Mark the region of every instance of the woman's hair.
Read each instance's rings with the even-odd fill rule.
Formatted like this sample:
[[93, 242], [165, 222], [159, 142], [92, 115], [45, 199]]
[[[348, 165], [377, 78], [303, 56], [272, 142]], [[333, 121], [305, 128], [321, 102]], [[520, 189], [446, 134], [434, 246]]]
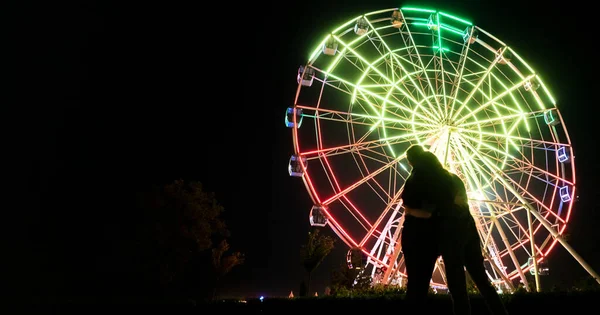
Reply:
[[419, 145], [413, 145], [408, 148], [408, 149], [406, 153], [406, 157], [409, 163], [413, 166], [414, 166], [420, 162], [420, 160], [419, 156], [423, 153], [425, 152], [423, 146]]
[[[454, 194], [452, 177], [435, 154], [429, 151], [414, 149], [410, 157], [410, 162], [417, 175], [418, 179], [422, 186], [423, 192], [427, 197], [422, 197], [430, 201], [427, 202], [433, 203], [439, 206], [439, 209], [444, 209], [450, 206], [454, 199]], [[408, 150], [407, 152], [407, 160], [409, 157]]]
[[421, 166], [432, 169], [433, 170], [439, 170], [444, 169], [443, 165], [436, 155], [429, 151], [425, 151], [419, 155], [419, 158]]
[[436, 155], [429, 151], [427, 151], [420, 145], [412, 145], [407, 151], [406, 155], [409, 163], [415, 168], [424, 168], [432, 170], [437, 171], [444, 168], [442, 164], [439, 160]]

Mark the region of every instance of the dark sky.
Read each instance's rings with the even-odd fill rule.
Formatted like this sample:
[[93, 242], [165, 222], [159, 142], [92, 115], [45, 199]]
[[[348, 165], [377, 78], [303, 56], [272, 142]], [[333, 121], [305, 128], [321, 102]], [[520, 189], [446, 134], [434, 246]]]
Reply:
[[[88, 1], [59, 4], [23, 5], [16, 9], [5, 30], [10, 44], [3, 45], [7, 57], [3, 59], [10, 75], [4, 86], [3, 118], [7, 196], [11, 204], [4, 209], [10, 219], [4, 220], [10, 252], [8, 272], [17, 288], [49, 293], [91, 289], [107, 273], [129, 272], [118, 247], [119, 239], [126, 238], [137, 218], [130, 210], [131, 195], [139, 188], [180, 178], [201, 181], [226, 209], [225, 218], [233, 234], [230, 242], [233, 248], [246, 253], [246, 263], [231, 273], [225, 287], [228, 293], [279, 295], [298, 290], [303, 272], [298, 253], [309, 229], [308, 212], [312, 204], [301, 182], [286, 173], [292, 147], [290, 130], [284, 126], [284, 110], [293, 104], [296, 87], [296, 70], [326, 31], [361, 13], [410, 4], [423, 5], [465, 17], [498, 37], [526, 57], [553, 90], [568, 128], [577, 156], [579, 197], [568, 230], [571, 245], [598, 271], [600, 266], [598, 197], [596, 151], [598, 108], [594, 42], [596, 26], [583, 6], [572, 2], [558, 6], [522, 1], [437, 1], [404, 3], [392, 1], [324, 1], [308, 0], [285, 3], [242, 4], [224, 3], [211, 8], [187, 4], [141, 2], [127, 5]], [[550, 257], [551, 275], [543, 280], [565, 286], [588, 274], [560, 245]], [[344, 262], [347, 249], [340, 243], [319, 269], [314, 283], [320, 292], [328, 281], [328, 270]]]

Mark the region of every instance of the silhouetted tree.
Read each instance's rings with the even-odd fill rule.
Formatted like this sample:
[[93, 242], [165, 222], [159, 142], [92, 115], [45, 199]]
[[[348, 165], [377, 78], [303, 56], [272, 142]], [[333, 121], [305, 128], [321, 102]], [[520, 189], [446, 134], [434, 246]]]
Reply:
[[[198, 290], [199, 285], [206, 285], [211, 281], [204, 281], [209, 277], [206, 273], [212, 273], [211, 266], [212, 249], [215, 240], [224, 239], [230, 235], [221, 216], [224, 209], [216, 200], [214, 193], [204, 191], [201, 183], [197, 181], [176, 180], [164, 186], [156, 186], [151, 189], [140, 194], [138, 200], [138, 204], [141, 211], [137, 246], [150, 284], [156, 281], [161, 289], [185, 291]], [[220, 258], [219, 270], [228, 272], [226, 265], [231, 263], [229, 258]], [[215, 248], [219, 251], [223, 251], [224, 245], [219, 244]]]
[[240, 252], [235, 252], [225, 255], [229, 250], [230, 247], [227, 241], [224, 238], [217, 247], [212, 248], [212, 265], [214, 269], [215, 275], [215, 281], [212, 298], [215, 299], [218, 286], [221, 278], [231, 271], [232, 268], [238, 265], [243, 264], [244, 260], [244, 255]]
[[321, 235], [318, 228], [308, 232], [308, 239], [306, 244], [302, 245], [300, 253], [301, 253], [302, 264], [308, 275], [308, 279], [306, 284], [307, 292], [311, 292], [310, 287], [311, 279], [313, 271], [317, 268], [327, 255], [331, 252], [334, 247], [335, 241], [332, 237]]

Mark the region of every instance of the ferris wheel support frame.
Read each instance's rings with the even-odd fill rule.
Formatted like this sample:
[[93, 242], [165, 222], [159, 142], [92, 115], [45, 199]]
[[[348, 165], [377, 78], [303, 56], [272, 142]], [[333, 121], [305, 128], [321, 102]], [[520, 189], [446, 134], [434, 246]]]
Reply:
[[[542, 141], [547, 139], [542, 135], [538, 143], [549, 143], [549, 147], [544, 147], [547, 151], [554, 150], [552, 146], [563, 146], [555, 150], [557, 151], [556, 167], [560, 167], [560, 173], [551, 174], [548, 168], [544, 169], [530, 164], [531, 162], [523, 155], [523, 161], [516, 158], [517, 163], [525, 163], [532, 166], [533, 171], [540, 171], [550, 175], [554, 179], [563, 181], [564, 187], [560, 187], [554, 183], [553, 199], [558, 191], [562, 200], [558, 207], [558, 214], [554, 214], [552, 208], [553, 200], [548, 207], [526, 190], [529, 188], [529, 178], [522, 188], [521, 179], [517, 180], [508, 177], [511, 172], [493, 163], [493, 160], [486, 159], [486, 153], [480, 152], [470, 141], [478, 140], [468, 136], [458, 137], [452, 141], [456, 141], [458, 148], [454, 155], [479, 158], [481, 164], [464, 172], [463, 175], [472, 179], [471, 192], [480, 193], [485, 190], [476, 175], [478, 170], [485, 171], [483, 177], [489, 177], [492, 181], [495, 179], [498, 181], [495, 184], [501, 184], [505, 194], [512, 194], [518, 203], [507, 199], [506, 202], [499, 202], [493, 198], [470, 198], [469, 200], [476, 202], [472, 210], [478, 224], [478, 229], [482, 238], [482, 254], [490, 265], [485, 268], [492, 268], [486, 272], [500, 291], [504, 283], [506, 289], [513, 291], [515, 286], [513, 281], [520, 279], [527, 291], [533, 290], [540, 291], [540, 275], [546, 274], [543, 271], [545, 268], [539, 268], [554, 245], [559, 242], [574, 258], [597, 282], [600, 283], [600, 277], [594, 270], [571, 246], [563, 235], [573, 203], [569, 204], [564, 220], [561, 216], [563, 202], [572, 201], [571, 196], [575, 189], [575, 170], [573, 165], [571, 171], [574, 179], [562, 178], [560, 174], [567, 176], [563, 162], [568, 161], [570, 155], [574, 159], [569, 136], [565, 129], [567, 143], [563, 143], [558, 140], [557, 129], [554, 115], [558, 115], [559, 123], [562, 123], [562, 117], [554, 109], [546, 110], [544, 101], [536, 91], [542, 85], [553, 107], [556, 103], [534, 70], [525, 63], [511, 48], [490, 34], [467, 21], [433, 10], [419, 8], [396, 8], [372, 12], [349, 21], [334, 31], [320, 44], [319, 49], [315, 50], [309, 59], [309, 65], [301, 66], [298, 73], [298, 83], [292, 117], [286, 116], [286, 125], [293, 128], [293, 147], [295, 152], [290, 161], [295, 161], [295, 167], [299, 167], [298, 171], [290, 171], [290, 175], [302, 177], [304, 184], [315, 206], [322, 209], [325, 219], [324, 223], [315, 224], [318, 226], [328, 225], [349, 246], [355, 249], [357, 246], [368, 257], [365, 267], [372, 266], [373, 270], [371, 271], [373, 283], [394, 284], [396, 280], [403, 281], [406, 276], [405, 270], [402, 270], [403, 258], [398, 258], [402, 255], [401, 231], [403, 227], [404, 217], [399, 211], [402, 204], [397, 199], [400, 191], [396, 191], [394, 195], [389, 186], [387, 190], [374, 178], [399, 162], [400, 156], [395, 155], [392, 150], [393, 160], [380, 160], [389, 162], [376, 171], [372, 172], [363, 159], [372, 157], [375, 161], [379, 161], [376, 156], [358, 154], [363, 167], [368, 175], [363, 174], [363, 168], [359, 168], [363, 178], [351, 185], [340, 186], [328, 161], [329, 158], [327, 152], [341, 149], [342, 146], [331, 148], [322, 148], [320, 118], [353, 124], [353, 117], [360, 117], [356, 120], [359, 126], [368, 123], [360, 119], [379, 119], [379, 122], [372, 127], [372, 130], [380, 121], [390, 121], [390, 123], [406, 123], [408, 120], [396, 120], [371, 115], [369, 111], [364, 114], [359, 111], [356, 116], [342, 117], [342, 114], [352, 115], [352, 109], [348, 113], [326, 108], [321, 110], [321, 98], [326, 84], [342, 92], [353, 94], [351, 104], [357, 99], [357, 90], [363, 96], [359, 98], [369, 104], [369, 97], [373, 97], [384, 102], [381, 105], [382, 112], [388, 102], [399, 107], [401, 111], [406, 110], [424, 120], [429, 116], [399, 102], [397, 104], [388, 100], [393, 90], [391, 87], [384, 98], [382, 92], [386, 90], [379, 91], [381, 94], [377, 94], [378, 90], [370, 91], [366, 89], [380, 85], [381, 82], [377, 81], [380, 75], [387, 83], [395, 86], [398, 83], [407, 78], [411, 83], [405, 86], [396, 87], [397, 91], [412, 102], [418, 103], [416, 109], [421, 105], [412, 93], [420, 92], [420, 95], [433, 111], [431, 114], [424, 106], [422, 111], [436, 116], [424, 123], [433, 123], [444, 116], [438, 96], [443, 96], [445, 114], [457, 120], [448, 125], [446, 142], [440, 139], [445, 138], [443, 133], [435, 135], [439, 137], [430, 150], [435, 149], [439, 158], [446, 167], [449, 157], [451, 139], [454, 131], [459, 129], [457, 124], [462, 124], [468, 118], [479, 112], [485, 114], [489, 107], [493, 106], [499, 118], [504, 112], [504, 119], [511, 119], [517, 116], [514, 114], [508, 115], [506, 109], [501, 112], [497, 109], [495, 103], [507, 95], [518, 92], [517, 89], [524, 87], [525, 91], [530, 91], [537, 102], [542, 108], [546, 124], [551, 128], [552, 141]], [[351, 233], [346, 233], [345, 224], [338, 220], [337, 216], [332, 216], [335, 212], [330, 212], [330, 206], [339, 199], [345, 200], [350, 204], [344, 206], [354, 215], [353, 211], [360, 211], [345, 197], [350, 192], [368, 181], [374, 180], [380, 189], [389, 195], [379, 196], [388, 197], [385, 210], [373, 223], [361, 215], [362, 221], [354, 217], [369, 232], [362, 239], [351, 237]], [[331, 69], [335, 68], [341, 55], [337, 57], [327, 70], [321, 70], [320, 67], [314, 67], [312, 64], [319, 50], [328, 55], [335, 55], [338, 52], [341, 54], [347, 51], [351, 52], [348, 57], [357, 59], [348, 59], [349, 63], [364, 72], [356, 85], [339, 77], [332, 75]], [[487, 68], [479, 64], [473, 59], [471, 62], [478, 65], [484, 70], [480, 72], [470, 70], [475, 79], [470, 77], [464, 81], [472, 85], [472, 90], [454, 112], [461, 80], [467, 62], [467, 54], [472, 43], [476, 42], [497, 56], [494, 59], [483, 57], [480, 53], [474, 56], [484, 59], [492, 64]], [[486, 96], [481, 87], [485, 83], [491, 90], [492, 84], [485, 81], [489, 77], [492, 80], [491, 70], [498, 64], [508, 65], [521, 79], [521, 81], [506, 77], [507, 80], [513, 87], [504, 86], [503, 81], [495, 77], [493, 82], [499, 83], [506, 90], [499, 94], [490, 91], [489, 96], [481, 101], [483, 104], [472, 110], [467, 106], [468, 100], [474, 99], [478, 91]], [[416, 43], [410, 28], [408, 19], [412, 25], [426, 26], [435, 33], [433, 35], [434, 40], [432, 48], [438, 49], [432, 53], [433, 56], [434, 79], [435, 86], [431, 83], [426, 69], [431, 65], [425, 66], [417, 48], [422, 48]], [[319, 153], [318, 159], [325, 164], [327, 175], [329, 177], [329, 173], [333, 176], [333, 182], [328, 178], [333, 189], [333, 196], [322, 200], [323, 196], [319, 195], [318, 189], [313, 185], [313, 178], [306, 173], [308, 167], [306, 157], [310, 157], [310, 154]], [[466, 43], [466, 52], [464, 46], [456, 67], [460, 67], [460, 73], [454, 65], [452, 68], [445, 68], [440, 28], [443, 26], [447, 28], [445, 30], [462, 35], [462, 39]], [[377, 39], [373, 42], [375, 48], [382, 55], [381, 58], [372, 62], [360, 56], [358, 52], [353, 51], [361, 45], [354, 45], [354, 41], [345, 43], [341, 38], [353, 30], [349, 27], [341, 33], [338, 31], [356, 21], [354, 32], [359, 36], [365, 36], [372, 32]], [[319, 138], [316, 140], [317, 150], [302, 153], [298, 142], [298, 129], [304, 115], [317, 119], [315, 127]], [[378, 32], [384, 28], [394, 27], [395, 29], [405, 25], [405, 34], [400, 31], [405, 45], [412, 44], [414, 52], [412, 52], [408, 48], [406, 52], [395, 54], [397, 52], [389, 47]], [[313, 80], [322, 82], [315, 108], [298, 104], [301, 86], [312, 86]], [[396, 82], [393, 75], [391, 79], [378, 70], [380, 60], [385, 60], [389, 54], [391, 64], [388, 67], [401, 67], [398, 70], [408, 73]], [[422, 69], [426, 81], [426, 87], [431, 89], [432, 96], [435, 96], [439, 111], [430, 103], [428, 90], [422, 86], [422, 78], [416, 77], [420, 89], [416, 88], [416, 92], [409, 89], [411, 86], [417, 87], [417, 83], [411, 78], [416, 72], [410, 72], [410, 68]], [[371, 22], [387, 21], [388, 18], [373, 19], [370, 21], [366, 19], [367, 15], [383, 13], [393, 10], [392, 26], [376, 27]], [[542, 112], [533, 110], [524, 96], [521, 96], [530, 111], [518, 119], [536, 119], [540, 117], [538, 114]], [[453, 24], [441, 24], [440, 16], [448, 17], [463, 24], [469, 25], [465, 31]], [[404, 17], [404, 10], [431, 13], [428, 21], [422, 17]], [[480, 132], [489, 136], [501, 137], [506, 134], [507, 138], [516, 128], [517, 122], [507, 132], [504, 120], [501, 121], [505, 129], [504, 133]], [[501, 45], [498, 50], [477, 36], [475, 29]], [[513, 56], [532, 72], [529, 75], [521, 72], [521, 68], [510, 62]], [[535, 237], [538, 229], [543, 231], [545, 229], [551, 235], [542, 237], [543, 242], [539, 248], [535, 241], [540, 241], [540, 236]], [[545, 209], [562, 221], [563, 226], [561, 229], [558, 223], [552, 224], [552, 220], [545, 215]], [[368, 70], [374, 72], [373, 84], [362, 84]], [[381, 232], [378, 228], [393, 206], [396, 206], [387, 223]], [[481, 129], [481, 123], [485, 128], [486, 124], [495, 121], [487, 114], [489, 119], [478, 122], [475, 118], [475, 124]], [[525, 252], [529, 258], [526, 264], [522, 264], [516, 254]], [[529, 140], [529, 138], [520, 137], [521, 133], [518, 131], [516, 137], [518, 145], [525, 146], [523, 140]], [[440, 265], [441, 259], [437, 260], [437, 266], [444, 283], [446, 283], [445, 275]], [[375, 244], [370, 251], [364, 246], [372, 238], [376, 239]], [[535, 287], [530, 285], [531, 280], [524, 275], [528, 271], [535, 277]], [[356, 148], [357, 151], [375, 149], [368, 145], [361, 145]], [[514, 213], [516, 210], [525, 210], [526, 218], [518, 217]], [[448, 111], [450, 104], [447, 103], [446, 94], [452, 94], [452, 110]], [[319, 112], [340, 115], [340, 117], [319, 116]], [[399, 56], [408, 56], [409, 60], [405, 60], [407, 69], [399, 59]], [[450, 74], [458, 76], [458, 83], [455, 87], [453, 81], [450, 77]], [[515, 229], [508, 222], [515, 219], [520, 229]], [[326, 75], [322, 80], [315, 75], [315, 70]], [[471, 111], [460, 118], [459, 113], [465, 108]], [[302, 110], [314, 110], [316, 112], [312, 115], [302, 113]], [[502, 151], [495, 150], [510, 157], [508, 149]], [[399, 114], [402, 119], [404, 112], [392, 111], [392, 114]], [[543, 180], [531, 172], [528, 174], [530, 178], [533, 176], [539, 180]], [[471, 153], [466, 153], [462, 146], [468, 146]], [[546, 251], [542, 249], [551, 241], [550, 248]], [[452, 89], [447, 93], [446, 84], [452, 85]], [[338, 42], [344, 47], [340, 52], [337, 47]], [[327, 79], [331, 74], [334, 79], [328, 84]], [[519, 242], [513, 246], [511, 240], [516, 238]], [[448, 43], [460, 44], [452, 39], [448, 39]], [[518, 167], [517, 171], [525, 171], [520, 168], [520, 164], [514, 164]], [[432, 287], [437, 288], [436, 284], [432, 277]], [[534, 226], [534, 221], [539, 220], [541, 224]], [[565, 147], [569, 148], [569, 156], [565, 153]], [[531, 150], [539, 148], [532, 143]], [[508, 208], [498, 204], [513, 205]], [[413, 53], [416, 55], [417, 61], [413, 61]], [[370, 133], [370, 131], [363, 136], [365, 140]], [[471, 132], [473, 127], [463, 129]], [[498, 195], [500, 192], [493, 190], [492, 193]], [[504, 250], [495, 245], [504, 245]], [[516, 268], [508, 273], [507, 268]], [[464, 95], [469, 89], [461, 90]], [[563, 196], [563, 188], [565, 189], [566, 198]], [[506, 147], [508, 147], [510, 139], [506, 141]], [[473, 122], [467, 123], [463, 126], [474, 124]], [[519, 151], [519, 147], [510, 141]], [[394, 15], [401, 20], [394, 20]], [[517, 112], [523, 114], [519, 107]], [[487, 146], [494, 151], [495, 147]], [[429, 47], [428, 43], [421, 47]], [[445, 72], [450, 71], [447, 78]], [[425, 126], [421, 121], [421, 129]], [[495, 229], [498, 234], [491, 233]], [[401, 180], [406, 179], [400, 174]], [[415, 137], [420, 144], [420, 138]], [[378, 268], [386, 267], [384, 271]], [[286, 115], [290, 114], [290, 107]], [[413, 124], [413, 131], [417, 133]], [[313, 224], [311, 210], [311, 224]], [[527, 122], [525, 124], [529, 133]], [[398, 176], [399, 172], [392, 175]], [[542, 132], [538, 125], [538, 131]], [[353, 152], [350, 148], [347, 152]], [[425, 34], [425, 32], [414, 34]], [[495, 124], [488, 124], [493, 127]], [[364, 139], [360, 138], [359, 143]], [[354, 136], [354, 126], [352, 130]], [[396, 178], [394, 177], [394, 187]], [[547, 180], [546, 183], [552, 185]], [[571, 186], [573, 190], [569, 192]], [[508, 120], [510, 126], [511, 120]], [[346, 145], [343, 146], [346, 151]]]
[[[523, 205], [527, 211], [527, 213], [532, 215], [538, 219], [542, 225], [546, 228], [553, 238], [559, 242], [573, 257], [594, 279], [598, 283], [600, 284], [600, 276], [573, 248], [547, 221], [546, 218], [541, 215], [525, 200], [523, 198], [505, 179], [497, 175], [497, 179], [501, 181], [505, 188], [511, 192]], [[494, 166], [489, 164], [487, 160], [481, 156], [475, 148], [471, 147], [473, 151], [483, 162], [491, 170], [495, 170]], [[535, 265], [537, 269], [537, 259], [533, 259]], [[496, 172], [502, 173], [502, 171], [496, 168]], [[534, 274], [538, 273], [536, 268]], [[535, 280], [539, 283], [539, 280]], [[538, 288], [539, 291], [539, 284]]]

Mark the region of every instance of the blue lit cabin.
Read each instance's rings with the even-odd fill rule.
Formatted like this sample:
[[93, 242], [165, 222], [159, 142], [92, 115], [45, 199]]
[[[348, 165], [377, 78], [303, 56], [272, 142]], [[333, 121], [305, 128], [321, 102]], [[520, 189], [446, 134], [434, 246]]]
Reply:
[[309, 215], [309, 221], [311, 226], [323, 227], [324, 226], [328, 223], [328, 220], [325, 212], [323, 206], [316, 206], [316, 205], [312, 207], [312, 208]]
[[557, 151], [557, 158], [559, 162], [564, 163], [568, 163], [569, 161], [569, 155], [567, 151], [565, 146], [561, 146]]
[[305, 68], [304, 66], [300, 66], [298, 70], [297, 78], [297, 82], [302, 85], [305, 86], [311, 86], [313, 82], [314, 76], [315, 73], [313, 68]]
[[289, 175], [295, 177], [302, 177], [304, 174], [304, 169], [302, 165], [303, 164], [307, 165], [306, 164], [306, 158], [304, 157], [300, 158], [296, 155], [291, 155], [288, 167]]
[[297, 108], [289, 107], [286, 111], [285, 123], [287, 127], [291, 128], [296, 127], [296, 128], [300, 128], [302, 121], [303, 117], [301, 108]]
[[544, 119], [547, 125], [554, 126], [559, 124], [560, 122], [557, 111], [556, 109], [551, 109], [544, 112]]
[[562, 201], [563, 202], [568, 202], [571, 200], [571, 196], [569, 190], [569, 186], [561, 186], [559, 190], [559, 194]]

